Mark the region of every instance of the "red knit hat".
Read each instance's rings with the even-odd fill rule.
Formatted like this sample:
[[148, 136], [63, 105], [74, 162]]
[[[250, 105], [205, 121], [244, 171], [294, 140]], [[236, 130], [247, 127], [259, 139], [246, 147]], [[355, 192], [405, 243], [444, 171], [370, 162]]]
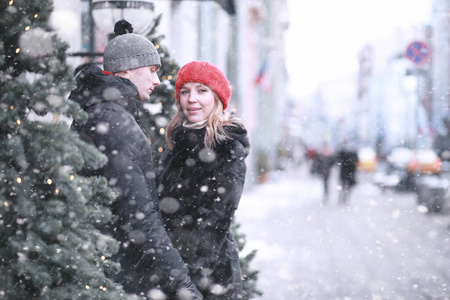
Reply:
[[193, 61], [188, 63], [181, 68], [178, 73], [175, 85], [176, 98], [179, 99], [180, 90], [185, 83], [192, 82], [198, 82], [206, 85], [212, 89], [213, 91], [217, 93], [223, 104], [224, 111], [227, 107], [231, 96], [231, 89], [230, 84], [223, 72], [218, 67], [211, 63], [203, 61]]

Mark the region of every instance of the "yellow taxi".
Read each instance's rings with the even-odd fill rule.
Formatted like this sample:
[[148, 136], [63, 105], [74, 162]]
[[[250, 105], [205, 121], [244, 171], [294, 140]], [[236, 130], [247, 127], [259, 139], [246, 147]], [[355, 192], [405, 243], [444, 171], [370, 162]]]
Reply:
[[374, 171], [376, 168], [377, 162], [377, 158], [376, 153], [372, 148], [368, 147], [363, 147], [358, 150], [357, 155], [358, 153], [358, 170], [365, 171]]
[[442, 166], [442, 162], [438, 155], [436, 154], [434, 150], [430, 149], [417, 149], [414, 154], [414, 157], [410, 161], [408, 167], [408, 171], [411, 173], [417, 173], [432, 174], [436, 175], [440, 173]]

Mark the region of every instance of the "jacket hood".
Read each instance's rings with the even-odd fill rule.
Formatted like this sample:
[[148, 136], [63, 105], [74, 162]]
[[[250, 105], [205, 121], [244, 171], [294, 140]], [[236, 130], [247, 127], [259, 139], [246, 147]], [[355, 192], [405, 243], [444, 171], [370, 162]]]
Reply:
[[122, 106], [135, 115], [142, 103], [138, 98], [138, 91], [136, 86], [129, 80], [125, 78], [115, 76], [111, 74], [105, 74], [99, 66], [92, 65], [82, 70], [76, 78], [77, 87], [70, 94], [69, 99], [79, 103], [82, 108], [86, 109], [91, 106], [104, 102], [113, 102]]
[[225, 127], [226, 131], [231, 138], [241, 143], [247, 151], [247, 155], [250, 147], [247, 130], [241, 126], [237, 125], [238, 126], [227, 126]]

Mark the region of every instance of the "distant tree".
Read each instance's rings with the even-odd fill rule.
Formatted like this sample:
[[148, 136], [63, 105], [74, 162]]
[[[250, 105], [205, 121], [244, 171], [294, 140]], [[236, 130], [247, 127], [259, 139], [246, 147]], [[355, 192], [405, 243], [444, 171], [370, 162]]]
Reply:
[[49, 26], [48, 20], [53, 9], [53, 0], [1, 0], [0, 11], [0, 217], [0, 299], [120, 299], [125, 297], [120, 286], [107, 278], [104, 274], [117, 271], [119, 266], [108, 259], [116, 251], [119, 243], [110, 237], [102, 234], [96, 227], [110, 221], [111, 213], [107, 206], [115, 199], [105, 179], [98, 177], [84, 177], [80, 171], [87, 168], [96, 169], [105, 164], [107, 158], [94, 147], [85, 143], [64, 123], [44, 121], [37, 116], [62, 115], [78, 120], [87, 120], [87, 114], [80, 109], [78, 105], [67, 99], [68, 92], [74, 87], [73, 72], [65, 62], [66, 44], [59, 39]]

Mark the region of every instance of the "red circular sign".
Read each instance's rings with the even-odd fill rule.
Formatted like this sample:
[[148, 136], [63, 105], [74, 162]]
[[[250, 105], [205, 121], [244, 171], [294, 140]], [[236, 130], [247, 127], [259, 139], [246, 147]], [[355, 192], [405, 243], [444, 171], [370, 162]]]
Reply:
[[406, 57], [415, 63], [418, 64], [428, 63], [429, 62], [430, 54], [430, 50], [426, 43], [415, 41], [417, 42], [413, 42], [407, 47], [406, 56]]

